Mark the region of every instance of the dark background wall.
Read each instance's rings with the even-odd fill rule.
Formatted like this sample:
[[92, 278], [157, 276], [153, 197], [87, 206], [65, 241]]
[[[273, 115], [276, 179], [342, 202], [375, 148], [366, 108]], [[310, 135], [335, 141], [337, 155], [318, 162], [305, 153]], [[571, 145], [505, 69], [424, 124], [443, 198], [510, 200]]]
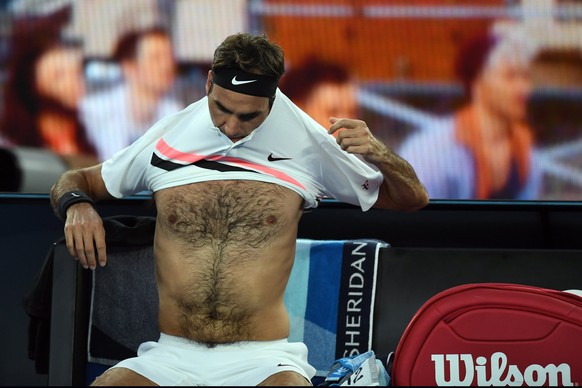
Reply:
[[[582, 228], [582, 203], [550, 202], [495, 202], [433, 201], [423, 210], [412, 213], [402, 213], [373, 209], [364, 213], [356, 207], [332, 201], [324, 201], [319, 208], [304, 215], [300, 223], [299, 237], [321, 239], [377, 238], [385, 241], [395, 248], [444, 248], [437, 261], [434, 256], [428, 258], [435, 272], [440, 266], [440, 262], [451, 260], [458, 273], [464, 273], [465, 279], [472, 279], [471, 259], [467, 257], [467, 265], [464, 269], [462, 252], [469, 250], [531, 250], [545, 254], [535, 256], [540, 279], [548, 275], [542, 268], [554, 265], [548, 252], [568, 251], [568, 260], [582, 259], [582, 240], [579, 235]], [[27, 357], [27, 333], [28, 319], [22, 304], [22, 299], [31, 287], [51, 244], [62, 235], [62, 223], [53, 215], [47, 195], [0, 195], [0, 239], [2, 267], [0, 279], [0, 344], [0, 385], [47, 385], [46, 375], [35, 374], [34, 363]], [[121, 214], [140, 215], [154, 215], [155, 211], [148, 197], [133, 197], [128, 199], [99, 203], [98, 209], [102, 216]], [[444, 275], [438, 273], [431, 279], [433, 291], [452, 284]], [[423, 281], [419, 274], [403, 281], [413, 289]], [[452, 258], [447, 249], [458, 249]], [[576, 264], [572, 273], [579, 273], [580, 264]], [[387, 311], [391, 306], [385, 306], [382, 311]], [[399, 317], [407, 321], [409, 316]], [[413, 308], [405, 313], [411, 315]]]

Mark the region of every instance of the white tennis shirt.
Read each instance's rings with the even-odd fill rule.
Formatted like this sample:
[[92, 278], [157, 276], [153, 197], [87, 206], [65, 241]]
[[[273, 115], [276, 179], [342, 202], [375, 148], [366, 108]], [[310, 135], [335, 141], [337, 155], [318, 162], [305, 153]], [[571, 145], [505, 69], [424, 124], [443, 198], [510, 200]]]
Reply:
[[297, 192], [305, 201], [305, 208], [315, 208], [322, 197], [331, 197], [340, 201], [360, 206], [365, 212], [376, 202], [383, 177], [377, 168], [358, 157], [342, 150], [332, 135], [300, 109], [278, 89], [272, 109], [264, 122], [245, 138], [234, 143], [213, 124], [210, 116], [207, 97], [193, 103], [181, 111], [165, 117], [152, 126], [142, 137], [103, 163], [102, 176], [108, 191], [117, 198], [145, 191], [155, 192], [162, 189], [193, 183], [217, 180], [253, 180], [277, 184]]

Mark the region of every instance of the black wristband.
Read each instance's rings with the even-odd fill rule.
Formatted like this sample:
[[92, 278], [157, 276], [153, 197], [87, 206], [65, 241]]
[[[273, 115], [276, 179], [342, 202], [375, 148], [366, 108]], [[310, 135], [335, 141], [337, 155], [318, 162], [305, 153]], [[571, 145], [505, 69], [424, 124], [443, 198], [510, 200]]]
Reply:
[[62, 220], [66, 220], [66, 216], [67, 210], [71, 205], [78, 203], [85, 202], [94, 205], [93, 201], [88, 195], [81, 191], [69, 191], [60, 197], [57, 204], [59, 216], [60, 216]]

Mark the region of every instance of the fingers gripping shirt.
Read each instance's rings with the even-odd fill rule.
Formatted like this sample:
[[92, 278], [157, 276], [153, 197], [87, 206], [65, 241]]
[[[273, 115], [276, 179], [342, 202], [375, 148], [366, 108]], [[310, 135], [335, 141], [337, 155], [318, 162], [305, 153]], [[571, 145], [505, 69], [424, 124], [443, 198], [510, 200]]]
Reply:
[[183, 110], [160, 120], [143, 136], [130, 146], [118, 152], [103, 164], [102, 175], [108, 191], [117, 198], [148, 190], [153, 192], [167, 188], [191, 183], [216, 180], [253, 180], [278, 184], [296, 192], [304, 198], [306, 208], [316, 207], [319, 199], [323, 197], [331, 197], [341, 201], [361, 206], [366, 211], [375, 203], [383, 177], [376, 169], [359, 158], [342, 150], [336, 142], [335, 138], [294, 104], [278, 89], [273, 107], [264, 122], [247, 137], [234, 143], [212, 124], [206, 97], [192, 104]]

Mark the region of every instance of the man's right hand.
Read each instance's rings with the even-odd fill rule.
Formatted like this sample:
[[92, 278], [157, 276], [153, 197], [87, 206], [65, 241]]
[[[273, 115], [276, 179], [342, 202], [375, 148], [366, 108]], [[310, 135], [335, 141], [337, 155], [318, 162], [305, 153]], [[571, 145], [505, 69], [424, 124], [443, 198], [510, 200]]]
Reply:
[[71, 206], [67, 209], [67, 216], [64, 229], [67, 247], [71, 255], [80, 262], [85, 269], [89, 268], [95, 270], [98, 261], [100, 266], [105, 266], [107, 260], [106, 255], [105, 232], [102, 219], [92, 205], [88, 203], [78, 203]]

